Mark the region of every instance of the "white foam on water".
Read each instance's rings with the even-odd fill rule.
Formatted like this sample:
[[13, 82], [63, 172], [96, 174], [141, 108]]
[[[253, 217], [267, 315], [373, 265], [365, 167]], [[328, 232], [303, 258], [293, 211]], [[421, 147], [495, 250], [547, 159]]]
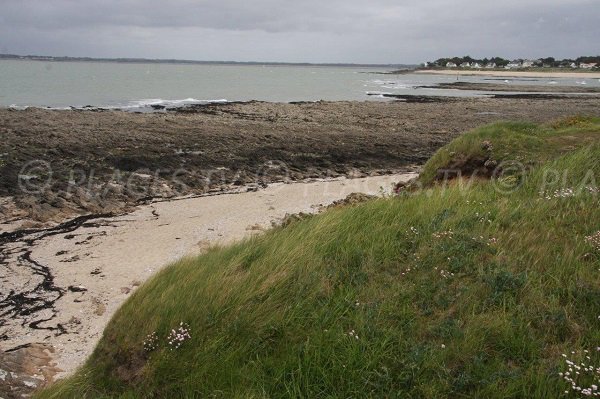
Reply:
[[108, 108], [124, 109], [128, 109], [145, 108], [155, 106], [179, 106], [197, 104], [222, 103], [226, 103], [229, 101], [225, 99], [203, 100], [192, 98], [169, 100], [162, 99], [158, 98], [159, 99], [144, 99], [131, 101], [126, 105], [122, 105], [112, 106]]
[[[40, 108], [55, 110], [91, 109], [120, 110], [136, 110], [153, 109], [152, 106], [176, 107], [197, 104], [221, 104], [230, 102], [226, 99], [202, 100], [192, 98], [168, 100], [157, 98], [155, 99], [149, 99], [133, 100], [123, 104], [112, 105], [82, 106], [45, 107], [38, 107]], [[11, 104], [7, 108], [19, 110], [24, 110], [33, 107], [37, 107], [33, 105], [25, 105]]]
[[370, 82], [377, 85], [385, 85], [394, 84], [397, 83], [392, 81], [386, 80], [381, 80], [377, 79], [370, 81]]
[[[408, 84], [397, 81], [383, 80], [374, 80], [367, 82], [376, 85], [377, 85], [384, 89], [395, 90], [403, 90], [414, 89], [416, 85], [412, 84]], [[368, 85], [363, 85], [366, 86]]]

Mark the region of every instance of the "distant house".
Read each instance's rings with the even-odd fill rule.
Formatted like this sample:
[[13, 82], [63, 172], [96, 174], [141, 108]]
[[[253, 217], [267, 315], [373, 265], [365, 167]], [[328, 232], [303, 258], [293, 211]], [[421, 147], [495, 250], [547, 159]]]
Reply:
[[489, 69], [493, 69], [497, 67], [496, 63], [489, 63], [485, 65], [485, 68]]
[[569, 66], [572, 68], [578, 68], [578, 66], [575, 62], [571, 62]]
[[534, 67], [535, 62], [530, 60], [526, 60], [521, 64], [522, 66], [522, 68], [529, 68]]
[[509, 63], [508, 63], [505, 68], [508, 69], [521, 68], [522, 65], [521, 62], [517, 61], [513, 61]]
[[468, 62], [465, 62], [459, 65], [461, 66], [459, 67], [464, 68], [470, 68], [471, 66], [472, 65]]
[[457, 64], [453, 62], [448, 62], [446, 65], [447, 68], [456, 68], [457, 66]]
[[579, 67], [583, 69], [591, 69], [597, 66], [599, 64], [595, 63], [580, 63]]
[[482, 65], [476, 62], [475, 62], [471, 64], [471, 68], [479, 69], [482, 68]]

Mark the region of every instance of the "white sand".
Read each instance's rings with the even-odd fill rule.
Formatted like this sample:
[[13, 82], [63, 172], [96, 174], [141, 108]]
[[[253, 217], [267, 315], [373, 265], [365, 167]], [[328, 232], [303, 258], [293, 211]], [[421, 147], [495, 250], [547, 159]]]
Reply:
[[413, 72], [419, 74], [450, 75], [473, 76], [486, 76], [509, 77], [526, 77], [549, 78], [579, 78], [583, 79], [587, 78], [592, 79], [600, 79], [600, 72], [546, 72], [542, 71], [538, 72], [534, 71], [513, 71], [509, 70], [503, 71], [468, 70], [457, 69], [449, 69], [445, 70], [421, 70]]
[[[187, 255], [199, 253], [211, 245], [230, 243], [269, 228], [272, 221], [278, 221], [288, 213], [317, 212], [319, 205], [326, 205], [353, 192], [378, 194], [382, 186], [389, 192], [393, 183], [410, 179], [416, 174], [407, 174], [357, 179], [273, 185], [261, 191], [186, 199], [143, 206], [128, 215], [104, 220], [110, 226], [82, 227], [71, 233], [75, 238], [66, 239], [64, 234], [47, 237], [37, 243], [32, 252], [32, 259], [49, 266], [59, 287], [82, 286], [86, 288], [86, 292], [67, 292], [56, 304], [58, 315], [49, 325], [63, 324], [68, 333], [57, 337], [50, 332], [22, 327], [19, 320], [9, 321], [7, 333], [10, 339], [2, 343], [2, 350], [26, 343], [42, 343], [53, 346], [56, 351], [54, 360], [63, 372], [58, 376], [66, 376], [80, 366], [91, 353], [112, 315], [136, 287], [166, 265]], [[59, 256], [59, 251], [67, 251]]]

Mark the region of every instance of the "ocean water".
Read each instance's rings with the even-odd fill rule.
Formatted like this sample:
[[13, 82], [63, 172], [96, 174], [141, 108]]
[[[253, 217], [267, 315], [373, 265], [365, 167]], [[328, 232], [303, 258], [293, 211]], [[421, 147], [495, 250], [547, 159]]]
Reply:
[[[408, 74], [404, 75], [388, 75], [379, 73], [390, 71], [381, 68], [347, 67], [224, 65], [196, 65], [149, 63], [73, 62], [54, 62], [19, 60], [0, 60], [0, 107], [19, 107], [34, 106], [58, 108], [92, 106], [131, 109], [151, 109], [150, 105], [174, 106], [193, 103], [255, 100], [280, 102], [330, 100], [382, 101], [381, 94], [474, 96], [482, 93], [453, 90], [424, 89], [417, 86], [456, 81], [454, 76]], [[582, 84], [600, 87], [598, 79], [528, 79], [523, 81], [511, 80], [511, 84], [552, 84], [576, 86]], [[461, 77], [460, 81], [479, 82], [491, 82], [487, 77]]]

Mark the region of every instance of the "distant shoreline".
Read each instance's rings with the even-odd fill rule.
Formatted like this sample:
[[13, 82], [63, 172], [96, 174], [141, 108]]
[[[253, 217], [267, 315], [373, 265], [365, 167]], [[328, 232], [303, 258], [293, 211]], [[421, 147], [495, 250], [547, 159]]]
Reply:
[[416, 70], [412, 73], [421, 74], [446, 75], [475, 76], [486, 76], [509, 77], [536, 77], [559, 78], [578, 78], [582, 77], [596, 79], [600, 79], [600, 72], [574, 71], [569, 72], [543, 71], [503, 71], [491, 70], [487, 71], [483, 70], [471, 70], [443, 69], [437, 70]]
[[104, 58], [82, 57], [67, 57], [45, 56], [28, 55], [24, 56], [11, 54], [0, 54], [0, 60], [32, 61], [53, 62], [88, 62], [111, 63], [148, 64], [170, 64], [193, 65], [206, 65], [269, 66], [328, 67], [347, 67], [370, 68], [389, 68], [393, 69], [416, 68], [416, 65], [394, 64], [364, 64], [342, 63], [304, 63], [282, 62], [239, 61], [213, 61], [191, 60], [169, 59], [124, 58]]

